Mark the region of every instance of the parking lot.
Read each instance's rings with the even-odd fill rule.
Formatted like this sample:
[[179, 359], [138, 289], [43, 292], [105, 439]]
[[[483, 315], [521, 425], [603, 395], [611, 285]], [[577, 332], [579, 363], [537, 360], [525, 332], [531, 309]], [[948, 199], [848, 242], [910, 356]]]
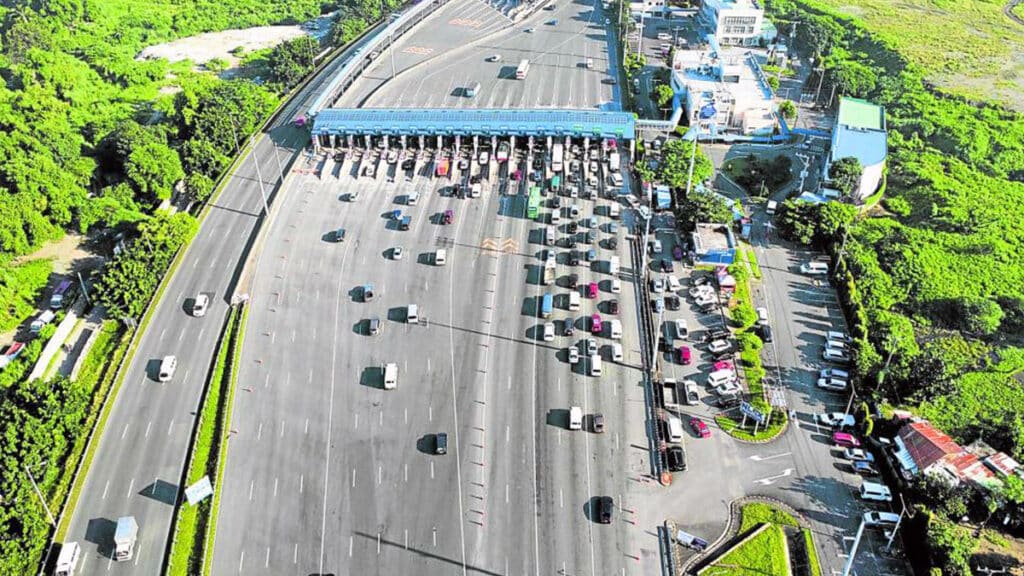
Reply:
[[[563, 172], [552, 171], [551, 153], [513, 149], [507, 162], [498, 162], [499, 150], [448, 159], [448, 177], [438, 175], [443, 161], [433, 149], [403, 156], [373, 149], [347, 150], [326, 162], [317, 157], [294, 171], [300, 174], [275, 219], [258, 270], [239, 377], [248, 387], [236, 402], [237, 434], [232, 437], [222, 513], [236, 527], [218, 533], [214, 571], [292, 572], [443, 571], [459, 565], [500, 573], [610, 571], [640, 575], [657, 567], [658, 544], [637, 516], [636, 479], [649, 475], [633, 263], [627, 246], [633, 217], [611, 185], [602, 150], [595, 150], [598, 173], [590, 178], [590, 155], [566, 147]], [[384, 384], [384, 365], [398, 365], [394, 390]], [[580, 297], [578, 310], [569, 310], [572, 274]], [[536, 217], [531, 219], [531, 187], [542, 191]], [[603, 524], [603, 497], [612, 497], [610, 525]], [[439, 432], [447, 435], [447, 455], [435, 454]], [[544, 284], [549, 253], [555, 262], [552, 283]], [[582, 413], [579, 431], [569, 417], [574, 406]], [[618, 275], [609, 273], [613, 255], [621, 260]], [[581, 359], [570, 364], [570, 350], [575, 347]], [[595, 358], [601, 359], [602, 375], [594, 375]], [[554, 228], [554, 246], [547, 244], [548, 227]], [[612, 218], [611, 205], [620, 205], [620, 218]], [[605, 431], [594, 430], [600, 413]]]

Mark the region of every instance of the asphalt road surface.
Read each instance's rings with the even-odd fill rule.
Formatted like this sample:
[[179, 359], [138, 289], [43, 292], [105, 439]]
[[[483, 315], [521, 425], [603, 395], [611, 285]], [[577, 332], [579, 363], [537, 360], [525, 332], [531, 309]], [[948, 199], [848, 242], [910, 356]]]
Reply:
[[[308, 142], [308, 136], [289, 122], [310, 104], [314, 96], [341, 63], [340, 57], [289, 105], [266, 136], [260, 138], [250, 156], [243, 160], [209, 213], [157, 305], [147, 332], [140, 337], [137, 349], [102, 435], [65, 539], [82, 544], [81, 574], [112, 573], [158, 574], [168, 539], [173, 508], [183, 489], [179, 484], [200, 395], [229, 303], [234, 279], [246, 244], [253, 234], [263, 208], [254, 155], [260, 166], [264, 188], [271, 195], [294, 154]], [[139, 525], [139, 537], [134, 558], [130, 562], [112, 563], [112, 540], [118, 517], [134, 515]], [[169, 354], [178, 358], [177, 372], [169, 383], [156, 381], [159, 360]], [[210, 295], [209, 309], [204, 318], [190, 316], [193, 298], [200, 292]]]
[[[606, 21], [617, 16], [603, 10], [599, 1], [554, 2], [555, 10], [541, 10], [515, 24], [491, 6], [470, 0], [458, 0], [447, 5], [396, 42], [393, 64], [390, 53], [383, 53], [368, 71], [335, 105], [386, 108], [502, 108], [618, 109], [617, 87], [607, 83], [615, 74], [615, 34]], [[530, 59], [530, 70], [525, 80], [515, 80], [516, 67], [521, 59]], [[464, 88], [478, 81], [482, 87], [476, 97], [465, 97]], [[492, 56], [500, 56], [499, 62], [488, 61]], [[593, 67], [585, 66], [589, 58]]]
[[[542, 255], [541, 224], [526, 219], [522, 186], [497, 176], [500, 167], [493, 162], [480, 199], [457, 199], [441, 193], [452, 182], [431, 177], [431, 165], [417, 164], [417, 176], [408, 183], [401, 172], [389, 183], [383, 162], [376, 179], [358, 177], [360, 162], [347, 157], [332, 175], [298, 177], [290, 182], [256, 276], [239, 377], [246, 389], [237, 395], [212, 572], [219, 574], [401, 573], [446, 574], [474, 571], [490, 574], [645, 574], [657, 569], [657, 544], [636, 519], [631, 496], [646, 450], [634, 298], [625, 262], [620, 317], [624, 326], [625, 364], [608, 362], [610, 339], [597, 337], [605, 360], [603, 377], [588, 376], [586, 361], [570, 366], [565, 348], [587, 336], [584, 314], [606, 309], [611, 279], [602, 263], [569, 267], [564, 248], [558, 248], [558, 287], [538, 284]], [[544, 342], [536, 307], [546, 290], [558, 295], [552, 320], [560, 330], [569, 314], [576, 318], [575, 335]], [[584, 299], [580, 312], [566, 312], [568, 288], [563, 285], [570, 271], [602, 284], [598, 300]], [[617, 503], [612, 524], [603, 526], [590, 519], [592, 497], [610, 495]], [[383, 390], [380, 366], [391, 361], [399, 365], [398, 389]], [[568, 431], [568, 408], [580, 405], [586, 415], [584, 431]], [[387, 213], [396, 209], [413, 217], [410, 231], [399, 231]], [[432, 455], [437, 432], [449, 434], [449, 454]], [[600, 411], [607, 418], [607, 433], [591, 433], [591, 415]], [[564, 198], [590, 217], [595, 201]], [[380, 317], [382, 334], [367, 335], [365, 319]], [[405, 322], [408, 304], [418, 304], [420, 324]], [[449, 251], [446, 266], [433, 265], [432, 256], [439, 247]], [[445, 210], [454, 210], [454, 224], [440, 225], [435, 218]], [[339, 225], [347, 231], [343, 243], [327, 241]], [[375, 298], [364, 302], [362, 285], [373, 283]], [[415, 207], [403, 203], [413, 189], [422, 194]], [[625, 231], [619, 228], [619, 253], [626, 255]], [[604, 240], [610, 218], [598, 216]], [[401, 261], [390, 256], [395, 246], [404, 248]], [[598, 259], [605, 261], [613, 252], [600, 247]]]

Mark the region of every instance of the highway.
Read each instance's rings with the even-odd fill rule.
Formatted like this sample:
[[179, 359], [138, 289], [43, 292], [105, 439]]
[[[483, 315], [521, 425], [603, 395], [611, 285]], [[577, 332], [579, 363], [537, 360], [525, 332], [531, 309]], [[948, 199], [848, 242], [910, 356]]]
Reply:
[[[112, 573], [159, 574], [170, 530], [173, 507], [183, 487], [178, 487], [201, 393], [227, 309], [245, 247], [253, 235], [263, 207], [254, 156], [258, 159], [264, 187], [269, 195], [280, 180], [279, 166], [285, 167], [308, 141], [308, 135], [290, 125], [293, 118], [308, 105], [341, 63], [340, 57], [302, 91], [242, 162], [207, 215], [155, 309], [148, 330], [139, 337], [138, 347], [105, 427], [94, 441], [99, 443], [71, 521], [66, 540], [79, 542], [83, 549], [80, 565], [81, 574]], [[135, 557], [129, 562], [111, 562], [112, 538], [118, 517], [134, 515], [140, 527]], [[154, 374], [162, 357], [173, 354], [179, 359], [176, 374], [170, 382], [158, 383]], [[199, 291], [210, 295], [209, 311], [203, 319], [190, 316], [192, 299]]]
[[[641, 574], [657, 568], [657, 558], [639, 550], [658, 546], [632, 518], [633, 481], [646, 449], [634, 295], [625, 281], [620, 299], [626, 355], [623, 366], [606, 361], [603, 377], [586, 376], [584, 361], [572, 368], [564, 348], [586, 336], [583, 315], [594, 312], [596, 301], [585, 299], [572, 336], [543, 341], [535, 307], [544, 290], [560, 294], [553, 319], [561, 329], [567, 288], [537, 284], [543, 250], [540, 225], [525, 218], [524, 190], [509, 195], [493, 161], [480, 199], [460, 199], [441, 193], [451, 182], [431, 177], [430, 164], [419, 164], [414, 180], [358, 177], [362, 166], [348, 156], [332, 176], [302, 175], [289, 182], [279, 218], [273, 224], [255, 280], [240, 374], [248, 389], [237, 397], [213, 570], [216, 574], [402, 573], [435, 574], [475, 571], [497, 574], [596, 573]], [[604, 413], [609, 429], [602, 434], [567, 429], [568, 407]], [[609, 277], [600, 265], [570, 267], [561, 247], [557, 269], [561, 284], [572, 270], [603, 285], [599, 300], [608, 300]], [[590, 521], [592, 497], [612, 495], [617, 505], [611, 526]], [[380, 365], [397, 362], [400, 376], [396, 390], [382, 389]], [[395, 208], [414, 217], [409, 231], [399, 231], [388, 213]], [[449, 454], [432, 455], [434, 433], [449, 433]], [[381, 335], [366, 335], [364, 320], [376, 316], [384, 321]], [[404, 322], [408, 304], [418, 304], [420, 324]], [[432, 254], [441, 247], [449, 252], [446, 266], [432, 265]], [[455, 223], [445, 226], [434, 219], [447, 208], [455, 211]], [[591, 215], [594, 201], [563, 199], [581, 206], [581, 219]], [[329, 232], [341, 226], [347, 231], [343, 243], [331, 242]], [[416, 206], [401, 204], [412, 189], [422, 194]], [[375, 298], [365, 303], [361, 285], [373, 283]], [[391, 260], [391, 248], [403, 247], [403, 259]], [[600, 337], [603, 354], [607, 360], [610, 340]], [[626, 255], [623, 229], [618, 250]], [[344, 201], [358, 189], [356, 202]], [[601, 248], [599, 260], [613, 253]], [[610, 220], [599, 216], [602, 231]]]
[[[449, 3], [395, 43], [394, 64], [389, 53], [383, 54], [336, 104], [340, 107], [411, 108], [520, 108], [619, 109], [616, 86], [604, 83], [614, 76], [615, 34], [604, 22], [617, 16], [603, 11], [600, 1], [554, 2], [555, 10], [541, 10], [513, 25], [507, 17], [485, 4], [469, 0]], [[516, 80], [515, 73], [518, 62], [524, 59], [530, 60], [530, 70], [526, 79]], [[472, 98], [464, 96], [464, 88], [475, 82], [482, 85], [478, 95]], [[585, 67], [588, 58], [592, 60], [592, 68]], [[501, 56], [498, 62], [489, 61], [494, 56]]]

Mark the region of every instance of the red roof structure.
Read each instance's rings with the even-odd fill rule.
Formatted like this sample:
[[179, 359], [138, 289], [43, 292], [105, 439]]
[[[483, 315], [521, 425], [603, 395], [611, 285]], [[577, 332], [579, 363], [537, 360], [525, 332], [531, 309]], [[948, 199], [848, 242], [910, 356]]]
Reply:
[[928, 421], [915, 421], [907, 424], [900, 430], [899, 434], [919, 470], [924, 471], [936, 463], [948, 456], [960, 454], [963, 450], [953, 439], [943, 432], [935, 428]]

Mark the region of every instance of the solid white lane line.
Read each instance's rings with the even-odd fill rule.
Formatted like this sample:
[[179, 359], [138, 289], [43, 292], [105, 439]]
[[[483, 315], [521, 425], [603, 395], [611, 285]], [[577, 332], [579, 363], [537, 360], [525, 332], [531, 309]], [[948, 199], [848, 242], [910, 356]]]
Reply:
[[279, 437], [283, 437], [284, 433], [285, 425], [285, 421], [283, 420], [281, 420], [280, 432]]
[[353, 553], [353, 549], [354, 543], [353, 536], [350, 536], [349, 549], [349, 557], [352, 557]]
[[382, 467], [380, 464], [378, 467], [378, 484], [379, 486], [382, 482]]
[[428, 420], [432, 422], [432, 406], [429, 406], [428, 404]]
[[274, 484], [273, 496], [276, 497], [278, 492], [278, 487], [279, 481], [278, 483], [279, 478], [275, 477]]
[[265, 567], [269, 567], [269, 561], [270, 549], [268, 546], [266, 549], [265, 563]]
[[354, 416], [354, 428], [357, 429], [358, 429], [359, 418], [359, 414], [357, 412]]
[[238, 568], [239, 573], [242, 573], [243, 569], [244, 561], [244, 551], [242, 551], [240, 555], [239, 564], [239, 570]]
[[304, 434], [308, 435], [309, 421], [309, 420], [307, 417], [305, 420], [304, 430]]
[[297, 564], [297, 552], [298, 544], [296, 543], [294, 544], [293, 553], [293, 564]]

